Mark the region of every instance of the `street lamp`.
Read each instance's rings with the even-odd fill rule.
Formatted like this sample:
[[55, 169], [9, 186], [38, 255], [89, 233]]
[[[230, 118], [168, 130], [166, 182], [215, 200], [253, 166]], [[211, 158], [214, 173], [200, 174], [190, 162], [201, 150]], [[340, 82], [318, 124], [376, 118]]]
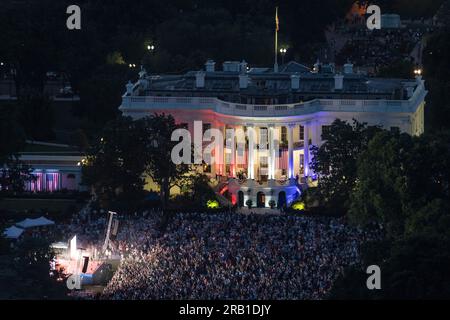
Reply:
[[280, 51], [282, 58], [282, 64], [284, 64], [284, 57], [287, 51], [287, 49], [285, 48], [281, 48]]
[[151, 44], [147, 45], [147, 50], [153, 52], [155, 50], [155, 46], [153, 45], [149, 45]]
[[421, 76], [423, 71], [421, 68], [417, 68], [415, 69], [414, 70], [414, 74], [417, 76]]

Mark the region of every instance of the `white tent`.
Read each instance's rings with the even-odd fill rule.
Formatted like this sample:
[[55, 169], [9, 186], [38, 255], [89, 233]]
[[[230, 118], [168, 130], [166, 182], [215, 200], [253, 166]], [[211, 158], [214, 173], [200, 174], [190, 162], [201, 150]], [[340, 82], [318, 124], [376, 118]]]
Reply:
[[68, 249], [68, 244], [65, 242], [56, 242], [51, 245], [51, 248], [56, 249]]
[[29, 228], [46, 226], [53, 225], [56, 223], [44, 217], [40, 217], [35, 219], [30, 219], [28, 218], [16, 224], [18, 227], [25, 228]]
[[18, 228], [14, 226], [10, 226], [12, 227], [5, 229], [4, 233], [3, 233], [6, 238], [9, 239], [17, 239], [21, 236], [24, 231], [24, 229]]

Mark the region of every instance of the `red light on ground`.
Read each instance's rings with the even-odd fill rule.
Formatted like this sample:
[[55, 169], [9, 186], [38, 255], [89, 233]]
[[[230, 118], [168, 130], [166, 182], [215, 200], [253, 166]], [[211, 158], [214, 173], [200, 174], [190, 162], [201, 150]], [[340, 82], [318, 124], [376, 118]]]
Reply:
[[227, 191], [228, 191], [228, 186], [224, 186], [220, 191], [219, 193], [222, 195]]
[[235, 205], [237, 202], [236, 195], [232, 194], [231, 199], [232, 204]]

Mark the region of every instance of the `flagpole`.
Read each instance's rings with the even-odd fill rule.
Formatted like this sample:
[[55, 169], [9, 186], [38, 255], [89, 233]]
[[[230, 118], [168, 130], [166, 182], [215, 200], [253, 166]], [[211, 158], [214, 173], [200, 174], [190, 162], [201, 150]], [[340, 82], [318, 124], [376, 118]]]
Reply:
[[278, 63], [277, 59], [278, 49], [278, 7], [276, 7], [276, 15], [275, 20], [276, 18], [275, 38], [275, 45], [274, 62], [274, 72], [278, 72]]

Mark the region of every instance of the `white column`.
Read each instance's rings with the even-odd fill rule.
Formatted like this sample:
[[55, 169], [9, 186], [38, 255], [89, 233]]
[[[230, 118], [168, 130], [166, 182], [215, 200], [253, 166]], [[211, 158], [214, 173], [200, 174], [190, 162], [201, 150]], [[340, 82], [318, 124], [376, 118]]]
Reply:
[[310, 163], [309, 156], [309, 125], [305, 124], [304, 125], [304, 175], [305, 177], [309, 176], [309, 161]]
[[255, 131], [252, 125], [247, 127], [248, 143], [248, 171], [248, 179], [255, 179], [254, 174], [254, 159], [255, 139]]
[[279, 152], [279, 140], [280, 130], [274, 127], [273, 130], [273, 137], [271, 153], [272, 169], [273, 180], [274, 179], [276, 179], [276, 173], [277, 167], [276, 162]]
[[288, 124], [287, 126], [288, 146], [288, 179], [294, 179], [294, 165], [293, 146], [293, 133], [294, 125], [292, 124]]
[[275, 149], [274, 142], [275, 138], [274, 133], [274, 125], [269, 125], [268, 132], [268, 137], [269, 147], [267, 151], [268, 151], [268, 179], [271, 180], [275, 179], [275, 173], [274, 175], [275, 170], [274, 165], [274, 147]]
[[226, 170], [226, 159], [227, 155], [226, 148], [226, 125], [224, 125], [222, 131], [223, 136], [224, 138], [222, 142], [223, 151], [222, 160], [222, 175], [227, 178], [228, 176]]
[[[320, 135], [318, 131], [320, 126], [318, 121], [313, 121], [311, 125], [311, 144], [314, 146], [319, 147], [320, 137]], [[314, 173], [312, 169], [309, 169], [309, 174], [310, 176], [314, 176]], [[312, 155], [310, 155], [310, 162], [312, 159]]]
[[[236, 164], [237, 160], [236, 155], [236, 147], [235, 134], [230, 134], [229, 136], [226, 130], [225, 135], [225, 143], [227, 147], [227, 150], [229, 150], [229, 157], [230, 163], [228, 163], [230, 166], [230, 172], [229, 176], [234, 177], [236, 177]], [[236, 134], [236, 126], [231, 126], [234, 131]]]

